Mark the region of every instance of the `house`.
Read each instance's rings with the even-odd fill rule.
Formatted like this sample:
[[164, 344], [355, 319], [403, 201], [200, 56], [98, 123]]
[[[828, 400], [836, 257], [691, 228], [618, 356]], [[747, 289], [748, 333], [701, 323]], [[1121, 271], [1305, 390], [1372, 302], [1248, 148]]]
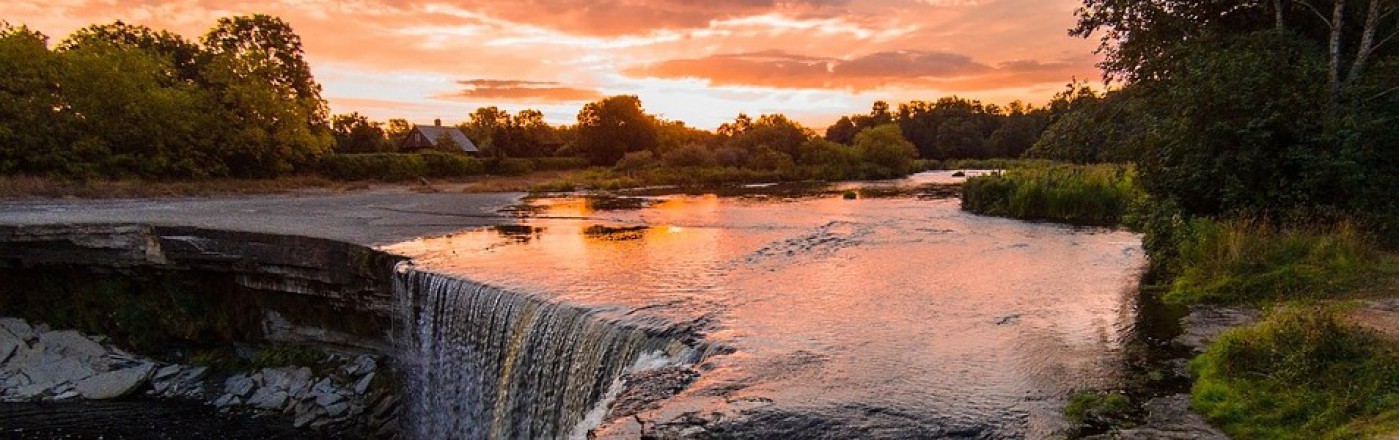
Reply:
[[442, 127], [441, 119], [436, 119], [433, 126], [415, 125], [399, 146], [399, 152], [413, 152], [436, 147], [438, 140], [444, 136], [449, 136], [465, 152], [475, 156], [481, 152], [476, 145], [459, 129], [455, 127]]

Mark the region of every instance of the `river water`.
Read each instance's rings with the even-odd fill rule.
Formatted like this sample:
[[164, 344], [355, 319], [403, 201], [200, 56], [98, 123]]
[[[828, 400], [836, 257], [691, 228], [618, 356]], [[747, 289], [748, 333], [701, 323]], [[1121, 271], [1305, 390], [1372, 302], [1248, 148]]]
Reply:
[[[485, 287], [495, 302], [505, 293], [585, 312], [586, 318], [643, 329], [682, 328], [715, 349], [696, 366], [700, 378], [688, 387], [634, 417], [608, 421], [593, 432], [602, 437], [632, 438], [669, 425], [696, 425], [691, 431], [737, 437], [872, 438], [1040, 438], [1061, 435], [1066, 426], [1059, 414], [1067, 394], [1076, 389], [1116, 387], [1122, 379], [1136, 315], [1136, 284], [1145, 260], [1138, 235], [1119, 230], [1040, 224], [971, 215], [960, 210], [958, 200], [903, 196], [849, 199], [838, 192], [775, 196], [778, 190], [750, 196], [680, 195], [652, 197], [632, 203], [582, 198], [538, 198], [521, 226], [473, 230], [398, 244], [386, 250], [413, 258], [416, 270], [467, 281], [470, 288], [438, 289], [438, 295], [478, 295]], [[473, 344], [497, 344], [506, 364], [536, 353], [502, 340], [533, 340], [516, 334], [536, 324], [512, 323], [494, 330], [460, 331], [452, 340]], [[535, 373], [524, 382], [550, 377], [547, 369], [570, 366], [567, 361], [522, 365]], [[899, 183], [908, 185], [956, 181], [947, 173], [927, 173]], [[443, 313], [437, 309], [431, 319], [406, 318], [422, 330]], [[500, 401], [528, 407], [530, 399], [507, 398], [503, 388]], [[634, 342], [626, 356], [657, 343]], [[585, 394], [596, 397], [607, 387], [590, 384]], [[569, 311], [570, 328], [589, 326]], [[421, 389], [438, 389], [451, 383], [419, 383]], [[510, 424], [506, 415], [494, 414], [495, 425]], [[425, 402], [423, 412], [447, 411]], [[613, 361], [605, 366], [614, 376], [619, 368]], [[433, 357], [420, 350], [406, 357]], [[584, 351], [587, 343], [568, 339]], [[538, 329], [551, 334], [560, 326]]]

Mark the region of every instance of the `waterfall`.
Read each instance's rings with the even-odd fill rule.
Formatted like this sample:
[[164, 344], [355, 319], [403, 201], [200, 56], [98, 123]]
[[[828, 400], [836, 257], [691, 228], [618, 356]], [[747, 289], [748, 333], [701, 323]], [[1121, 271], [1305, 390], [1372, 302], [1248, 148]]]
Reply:
[[598, 410], [615, 391], [619, 377], [634, 365], [651, 364], [661, 355], [671, 364], [695, 363], [701, 353], [660, 332], [630, 326], [602, 317], [595, 310], [545, 301], [539, 297], [416, 269], [404, 263], [395, 271], [395, 295], [399, 302], [400, 320], [396, 342], [400, 351], [399, 360], [405, 374], [406, 432], [419, 439], [560, 438], [587, 433], [580, 423], [597, 417]]

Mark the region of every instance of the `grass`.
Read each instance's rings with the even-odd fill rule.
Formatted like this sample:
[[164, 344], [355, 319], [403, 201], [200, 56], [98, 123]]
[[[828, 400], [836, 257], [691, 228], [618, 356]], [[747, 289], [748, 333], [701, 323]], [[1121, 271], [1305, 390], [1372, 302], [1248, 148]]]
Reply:
[[1184, 226], [1177, 256], [1180, 273], [1163, 299], [1172, 303], [1259, 303], [1303, 299], [1330, 298], [1363, 288], [1367, 280], [1384, 279], [1383, 274], [1399, 271], [1399, 264], [1393, 256], [1382, 253], [1372, 242], [1347, 221], [1323, 226], [1279, 227], [1256, 221], [1195, 219]]
[[946, 170], [1005, 170], [1021, 168], [1025, 168], [1044, 167], [1057, 164], [1057, 162], [1041, 159], [997, 158], [995, 159], [965, 159], [951, 160], [941, 164], [941, 169]]
[[1239, 439], [1335, 439], [1368, 438], [1382, 434], [1399, 432], [1399, 345], [1343, 320], [1336, 306], [1308, 305], [1286, 305], [1276, 308], [1255, 325], [1226, 332], [1201, 356], [1192, 363], [1192, 370], [1198, 377], [1192, 392], [1193, 407], [1228, 434]]
[[1013, 168], [1001, 173], [970, 178], [963, 186], [963, 209], [974, 213], [1030, 220], [1047, 220], [1087, 226], [1115, 226], [1126, 220], [1130, 209], [1145, 197], [1135, 182], [1135, 174], [1132, 167], [1119, 165], [1079, 165], [1053, 164]]
[[1129, 398], [1120, 392], [1080, 391], [1072, 394], [1063, 412], [1072, 424], [1080, 426], [1091, 424], [1111, 423], [1124, 418], [1128, 412], [1133, 409]]

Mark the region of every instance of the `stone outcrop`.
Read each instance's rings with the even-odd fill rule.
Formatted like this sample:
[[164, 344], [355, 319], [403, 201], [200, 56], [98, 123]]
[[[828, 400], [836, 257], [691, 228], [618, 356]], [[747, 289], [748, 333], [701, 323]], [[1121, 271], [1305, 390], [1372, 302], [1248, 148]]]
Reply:
[[146, 383], [154, 370], [154, 362], [137, 357], [71, 330], [53, 331], [42, 326], [34, 327], [20, 319], [6, 318], [0, 320], [0, 373], [0, 401], [65, 400], [80, 397], [93, 400], [115, 399], [130, 395]]
[[381, 364], [385, 359], [372, 355], [330, 355], [314, 370], [307, 366], [267, 368], [221, 378], [212, 377], [207, 367], [163, 363], [129, 354], [94, 338], [69, 330], [55, 331], [14, 318], [0, 318], [0, 350], [11, 352], [0, 363], [0, 402], [61, 401], [75, 399], [102, 400], [124, 398], [143, 391], [146, 396], [196, 401], [228, 411], [247, 411], [288, 416], [301, 428], [366, 438], [395, 438], [398, 434], [398, 400], [391, 386], [375, 385], [375, 377], [390, 377], [394, 374]]

